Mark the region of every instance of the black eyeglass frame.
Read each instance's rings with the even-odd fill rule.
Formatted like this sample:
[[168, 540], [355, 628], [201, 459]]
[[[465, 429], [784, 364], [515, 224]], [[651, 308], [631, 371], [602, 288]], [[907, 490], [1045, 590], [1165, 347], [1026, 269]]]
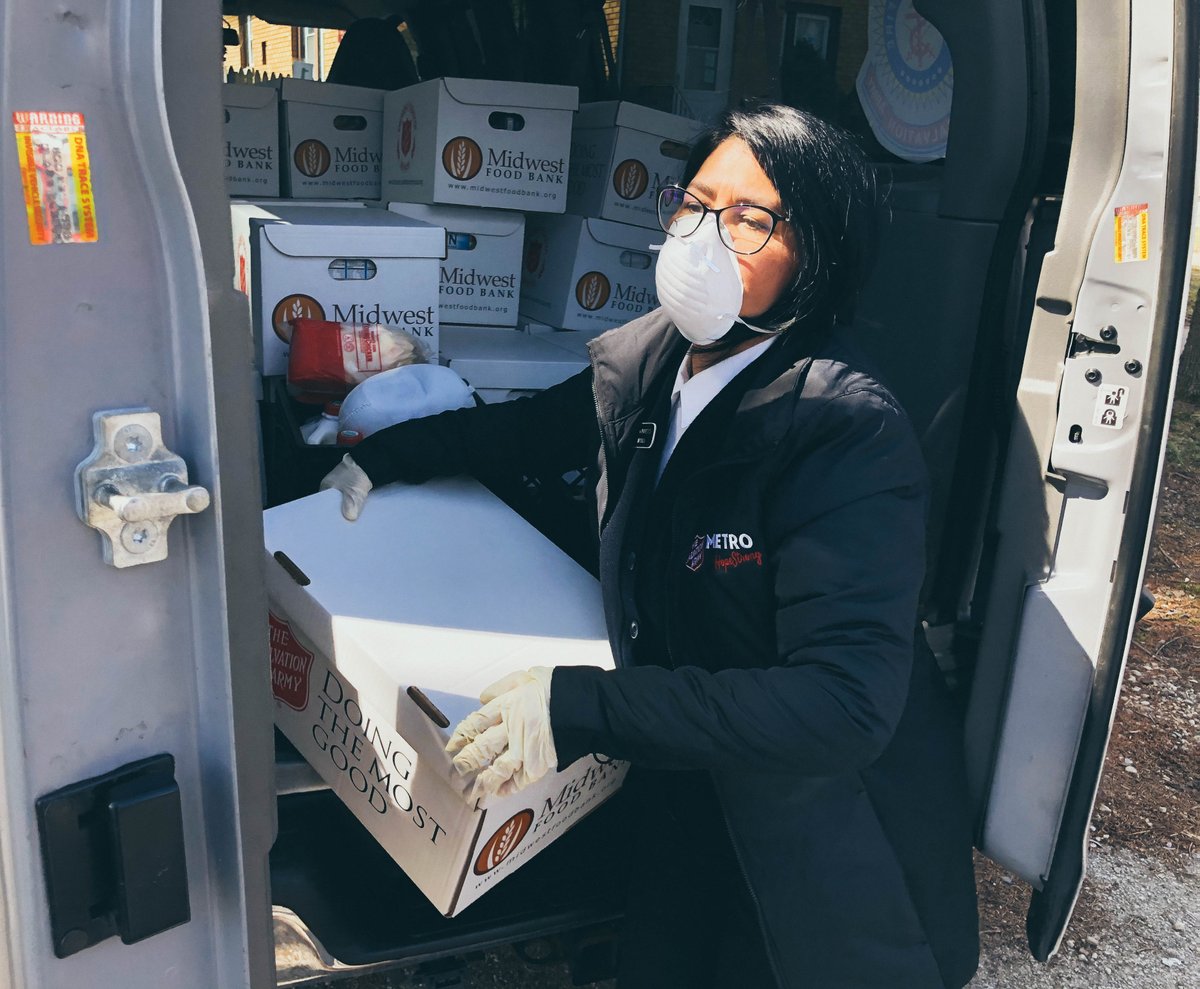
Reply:
[[[735, 203], [716, 209], [707, 206], [695, 194], [680, 186], [672, 184], [659, 187], [656, 199], [656, 211], [658, 215], [660, 226], [668, 235], [675, 236], [662, 224], [661, 203], [664, 194], [673, 191], [689, 196], [701, 206], [702, 212], [696, 225], [697, 231], [705, 216], [712, 213], [716, 219], [719, 232], [725, 229], [721, 221], [721, 214], [730, 209], [751, 207], [762, 210], [772, 218], [771, 228], [761, 246], [752, 251], [740, 251], [731, 245], [721, 236], [722, 242], [732, 251], [742, 256], [751, 256], [766, 248], [780, 222], [789, 222], [792, 218], [791, 214], [781, 214], [769, 208], [756, 203]], [[692, 236], [689, 233], [680, 237]]]

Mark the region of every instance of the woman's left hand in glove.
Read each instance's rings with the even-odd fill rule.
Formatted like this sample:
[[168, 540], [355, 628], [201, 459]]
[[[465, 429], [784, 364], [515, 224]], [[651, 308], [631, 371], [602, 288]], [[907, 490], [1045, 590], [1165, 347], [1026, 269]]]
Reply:
[[454, 769], [465, 778], [474, 775], [473, 783], [464, 795], [472, 804], [479, 796], [511, 794], [537, 781], [557, 766], [557, 759], [550, 723], [549, 704], [552, 668], [534, 667], [527, 671], [512, 673], [488, 687], [480, 696], [482, 708], [463, 719], [452, 734], [445, 750], [453, 756]]

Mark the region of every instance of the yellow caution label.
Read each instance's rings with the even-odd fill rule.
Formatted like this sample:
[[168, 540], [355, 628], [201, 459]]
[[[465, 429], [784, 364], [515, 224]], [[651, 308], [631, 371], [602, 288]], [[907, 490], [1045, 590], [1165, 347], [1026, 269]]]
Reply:
[[50, 111], [14, 111], [12, 116], [31, 244], [35, 245], [93, 243], [99, 241], [84, 118], [82, 113]]
[[1115, 209], [1114, 239], [1115, 249], [1115, 262], [1120, 263], [1149, 260], [1149, 204], [1144, 203], [1119, 207]]

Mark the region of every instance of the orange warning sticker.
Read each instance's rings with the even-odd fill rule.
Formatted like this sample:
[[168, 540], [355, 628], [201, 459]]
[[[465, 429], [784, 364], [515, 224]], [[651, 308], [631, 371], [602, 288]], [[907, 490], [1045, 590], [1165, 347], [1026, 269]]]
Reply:
[[1116, 262], [1120, 263], [1149, 260], [1149, 204], [1143, 203], [1115, 208], [1115, 226], [1114, 237]]
[[15, 111], [12, 115], [31, 243], [36, 245], [98, 242], [98, 233], [83, 113], [40, 111]]

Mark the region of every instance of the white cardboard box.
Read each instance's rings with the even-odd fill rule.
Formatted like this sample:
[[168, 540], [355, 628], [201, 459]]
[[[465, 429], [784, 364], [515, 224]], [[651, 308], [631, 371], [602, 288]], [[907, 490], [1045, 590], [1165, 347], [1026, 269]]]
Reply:
[[[263, 375], [286, 374], [291, 319], [302, 317], [350, 323], [378, 323], [403, 329], [421, 343], [432, 361], [437, 359], [439, 318], [438, 309], [438, 267], [445, 254], [444, 229], [381, 210], [355, 207], [235, 204], [231, 205], [235, 266], [234, 287], [247, 294], [251, 310], [257, 365]], [[374, 270], [373, 277], [354, 277]]]
[[447, 254], [440, 270], [440, 306], [442, 319], [456, 324], [512, 327], [517, 324], [525, 219], [522, 213], [471, 207], [391, 203], [388, 210], [445, 228], [447, 232]]
[[443, 325], [441, 339], [440, 362], [455, 371], [490, 404], [549, 388], [585, 369], [589, 362], [586, 352], [581, 355], [547, 343], [544, 337], [510, 329]]
[[382, 198], [392, 201], [479, 206], [561, 213], [566, 205], [572, 118], [579, 101], [576, 87], [443, 77], [387, 93], [384, 98], [383, 149], [384, 157]]
[[654, 276], [654, 255], [649, 245], [662, 243], [666, 234], [641, 227], [569, 214], [558, 216], [527, 216], [525, 254], [520, 303], [520, 315], [556, 327], [572, 330], [603, 330], [625, 323], [658, 307]]
[[581, 105], [573, 124], [567, 212], [659, 229], [655, 198], [660, 187], [678, 183], [693, 141], [703, 126], [700, 122], [627, 102], [609, 101]]
[[519, 792], [473, 808], [464, 801], [444, 746], [455, 723], [479, 706], [480, 691], [505, 674], [535, 665], [612, 665], [598, 582], [477, 482], [460, 478], [413, 486], [393, 485], [373, 492], [358, 523], [341, 519], [337, 492], [323, 492], [264, 512], [275, 723], [442, 914], [453, 917], [530, 859], [616, 791], [627, 767], [598, 755], [586, 757]]
[[226, 188], [231, 196], [277, 197], [280, 193], [280, 159], [278, 93], [273, 88], [228, 82], [221, 87], [224, 116], [225, 160], [224, 172]]
[[380, 195], [381, 161], [381, 130], [383, 91], [286, 77], [274, 83], [279, 92], [281, 139], [285, 161], [281, 190], [284, 195], [294, 198], [319, 198], [332, 199], [361, 198], [378, 199]]

